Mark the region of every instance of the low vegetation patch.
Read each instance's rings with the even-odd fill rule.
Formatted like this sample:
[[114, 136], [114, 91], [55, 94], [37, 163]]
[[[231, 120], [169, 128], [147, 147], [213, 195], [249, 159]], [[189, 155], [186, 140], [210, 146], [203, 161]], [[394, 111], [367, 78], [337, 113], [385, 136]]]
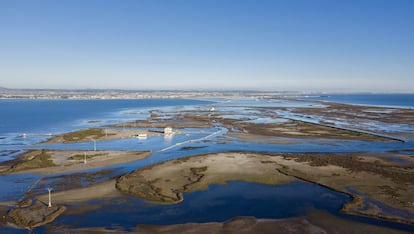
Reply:
[[[83, 160], [85, 159], [85, 155], [83, 154], [78, 154], [71, 156], [67, 159], [70, 160]], [[96, 153], [98, 154], [88, 155], [87, 153], [86, 158], [87, 159], [91, 159], [95, 157], [109, 155], [106, 153]]]
[[60, 216], [66, 210], [66, 206], [58, 206], [48, 207], [43, 203], [37, 200], [36, 202], [27, 207], [16, 207], [9, 211], [7, 216], [3, 217], [8, 221], [12, 223], [21, 228], [25, 228], [30, 230], [37, 227], [53, 222], [56, 218]]
[[100, 138], [105, 136], [105, 133], [103, 129], [97, 128], [90, 128], [92, 129], [87, 129], [69, 133], [67, 133], [62, 136], [65, 141], [69, 142], [73, 142], [85, 140], [87, 138], [92, 137], [96, 139], [96, 138]]
[[36, 168], [52, 167], [57, 165], [53, 162], [53, 161], [50, 154], [48, 154], [45, 150], [41, 150], [39, 153], [33, 156], [26, 161], [20, 162], [12, 166], [9, 170], [9, 171], [13, 172], [18, 171]]

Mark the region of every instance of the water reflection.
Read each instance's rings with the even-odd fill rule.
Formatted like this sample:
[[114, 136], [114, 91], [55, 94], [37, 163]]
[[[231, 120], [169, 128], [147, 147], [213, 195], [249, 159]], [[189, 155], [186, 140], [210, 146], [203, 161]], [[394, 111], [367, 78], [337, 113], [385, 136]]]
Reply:
[[173, 140], [174, 134], [164, 134], [164, 144], [170, 145], [171, 144]]
[[[57, 219], [55, 225], [70, 225], [76, 223], [76, 226], [86, 227], [101, 226], [106, 223], [108, 225], [116, 225], [133, 228], [137, 224], [170, 224], [194, 222], [209, 222], [216, 221], [221, 222], [237, 216], [254, 216], [258, 218], [283, 218], [304, 215], [311, 209], [318, 209], [336, 213], [344, 203], [351, 199], [347, 196], [310, 183], [298, 181], [290, 184], [274, 186], [243, 182], [231, 182], [226, 185], [211, 185], [208, 190], [189, 193], [184, 193], [184, 201], [178, 204], [170, 205], [160, 205], [148, 203], [129, 196], [114, 199], [109, 202], [96, 200], [86, 204], [81, 204], [84, 208], [92, 204], [103, 204], [98, 210], [93, 210], [80, 214], [63, 216]], [[75, 210], [77, 205], [70, 208]]]

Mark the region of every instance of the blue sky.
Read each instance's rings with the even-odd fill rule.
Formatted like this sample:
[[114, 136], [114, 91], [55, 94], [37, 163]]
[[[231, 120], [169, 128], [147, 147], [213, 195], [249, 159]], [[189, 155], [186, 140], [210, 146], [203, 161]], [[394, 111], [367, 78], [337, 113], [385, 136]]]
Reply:
[[0, 0], [0, 86], [12, 88], [109, 88], [132, 89], [241, 89], [357, 92], [361, 91], [382, 92], [414, 92], [414, 1], [410, 0], [208, 0], [124, 0], [120, 1], [96, 0], [59, 0], [43, 1]]

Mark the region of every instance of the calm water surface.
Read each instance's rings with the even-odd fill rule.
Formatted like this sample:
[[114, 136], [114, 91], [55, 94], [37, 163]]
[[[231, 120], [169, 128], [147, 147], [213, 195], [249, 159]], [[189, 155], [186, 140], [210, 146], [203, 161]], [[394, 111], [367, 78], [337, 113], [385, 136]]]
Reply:
[[[50, 132], [54, 133], [81, 127], [81, 123], [88, 120], [115, 120], [119, 122], [125, 119], [135, 119], [136, 115], [142, 118], [147, 116], [149, 112], [144, 112], [149, 108], [173, 106], [194, 105], [207, 104], [211, 102], [204, 101], [183, 99], [148, 99], [126, 100], [3, 100], [0, 99], [0, 136], [9, 133], [46, 133]], [[141, 110], [142, 112], [134, 113], [133, 110]]]
[[414, 94], [334, 94], [330, 95], [323, 95], [311, 97], [306, 98], [306, 100], [314, 100], [334, 102], [363, 105], [382, 106], [397, 107], [414, 108]]
[[103, 224], [107, 227], [118, 226], [133, 228], [139, 223], [146, 224], [173, 224], [193, 222], [222, 222], [237, 216], [253, 216], [259, 218], [279, 218], [294, 217], [304, 215], [312, 209], [324, 210], [333, 213], [337, 213], [343, 203], [350, 201], [350, 197], [310, 183], [298, 181], [288, 184], [274, 186], [242, 182], [231, 182], [226, 185], [211, 185], [208, 190], [185, 193], [183, 202], [170, 205], [160, 205], [144, 202], [133, 197], [119, 198], [109, 201], [97, 200], [81, 205], [85, 208], [89, 205], [99, 204], [103, 206], [98, 210], [93, 210], [80, 215], [64, 215], [56, 220], [56, 225], [74, 225], [84, 227], [90, 227], [99, 226]]

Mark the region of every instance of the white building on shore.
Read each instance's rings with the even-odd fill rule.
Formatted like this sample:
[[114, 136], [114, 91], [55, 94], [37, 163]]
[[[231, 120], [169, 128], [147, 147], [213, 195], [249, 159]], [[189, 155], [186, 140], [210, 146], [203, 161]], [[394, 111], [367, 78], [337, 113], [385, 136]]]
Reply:
[[173, 130], [173, 128], [168, 126], [164, 128], [164, 134], [166, 135], [170, 135], [174, 133]]
[[140, 133], [134, 136], [137, 138], [140, 139], [147, 139], [147, 137], [148, 137], [146, 133]]

